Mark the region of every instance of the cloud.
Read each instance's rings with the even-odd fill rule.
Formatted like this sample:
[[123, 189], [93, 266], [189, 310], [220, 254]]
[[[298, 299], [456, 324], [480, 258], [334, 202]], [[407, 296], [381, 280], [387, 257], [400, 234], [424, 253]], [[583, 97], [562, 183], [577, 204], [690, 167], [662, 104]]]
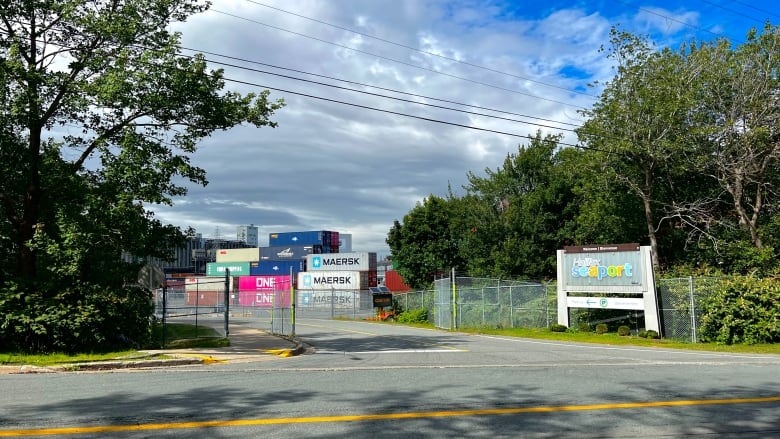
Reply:
[[[229, 87], [246, 93], [272, 87], [271, 99], [283, 98], [288, 104], [273, 117], [279, 128], [240, 127], [205, 138], [192, 161], [208, 171], [209, 186], [195, 187], [172, 207], [153, 208], [161, 220], [213, 236], [217, 227], [225, 237], [235, 233], [237, 225], [259, 224], [262, 243], [272, 231], [333, 230], [353, 234], [354, 251], [386, 251], [385, 238], [394, 220], [399, 220], [428, 194], [446, 195], [449, 185], [458, 193], [469, 171], [479, 174], [486, 168], [496, 168], [525, 138], [464, 128], [456, 124], [525, 136], [538, 131], [565, 134], [564, 142], [576, 143], [573, 132], [538, 125], [568, 128], [581, 121], [576, 110], [590, 106], [598, 93], [586, 84], [611, 79], [610, 63], [598, 49], [608, 43], [609, 30], [619, 17], [628, 17], [637, 11], [600, 11], [595, 3], [578, 7], [530, 6], [526, 12], [499, 1], [308, 1], [290, 2], [263, 0], [271, 8], [245, 1], [216, 1], [214, 9], [179, 25], [185, 46], [247, 60], [229, 62], [247, 67], [395, 97], [476, 112], [490, 112], [510, 121], [419, 105], [223, 65], [226, 78], [250, 82], [255, 86], [228, 83]], [[679, 31], [681, 25], [644, 13], [636, 13], [633, 27], [669, 33]], [[672, 13], [665, 9], [653, 9], [680, 20], [696, 21], [696, 12]], [[463, 106], [458, 103], [515, 113], [500, 113]], [[300, 71], [278, 70], [268, 65]]]

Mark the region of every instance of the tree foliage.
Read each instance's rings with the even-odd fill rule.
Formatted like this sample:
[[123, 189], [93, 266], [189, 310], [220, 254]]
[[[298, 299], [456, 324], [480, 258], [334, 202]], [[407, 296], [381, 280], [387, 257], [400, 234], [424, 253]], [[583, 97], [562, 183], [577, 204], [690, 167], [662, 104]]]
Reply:
[[[582, 148], [561, 148], [559, 136], [538, 134], [505, 158], [501, 167], [485, 169], [483, 176], [470, 172], [464, 195], [441, 200], [436, 210], [450, 218], [419, 216], [419, 205], [412, 211], [414, 222], [395, 223], [389, 237], [393, 259], [401, 263], [406, 281], [438, 269], [449, 269], [435, 256], [420, 251], [439, 251], [436, 246], [419, 247], [421, 241], [396, 239], [429, 227], [441, 232], [421, 239], [435, 239], [446, 245], [446, 255], [458, 254], [458, 262], [471, 276], [542, 278], [555, 276], [555, 251], [566, 245], [633, 242], [652, 246], [656, 270], [682, 272], [698, 271], [770, 275], [780, 273], [780, 215], [778, 186], [780, 182], [780, 84], [779, 57], [780, 29], [768, 24], [759, 32], [751, 29], [745, 42], [734, 47], [727, 41], [689, 42], [676, 49], [657, 49], [646, 38], [614, 29], [605, 56], [615, 62], [615, 77], [605, 84], [600, 99], [584, 113], [588, 120], [577, 131]], [[439, 262], [439, 266], [414, 263], [416, 257]]]
[[[202, 138], [243, 123], [274, 127], [269, 117], [284, 104], [268, 100], [268, 92], [243, 95], [225, 90], [223, 72], [208, 70], [204, 56], [183, 56], [178, 46], [179, 35], [168, 31], [170, 24], [205, 10], [206, 6], [194, 0], [62, 0], [11, 0], [0, 3], [0, 169], [5, 177], [0, 183], [0, 276], [3, 312], [15, 314], [0, 326], [0, 338], [7, 340], [21, 333], [38, 333], [35, 348], [89, 346], [89, 338], [62, 343], [56, 334], [67, 315], [54, 313], [56, 302], [92, 313], [85, 307], [94, 306], [98, 312], [107, 312], [108, 303], [122, 303], [129, 290], [123, 285], [133, 282], [138, 266], [119, 262], [123, 251], [138, 256], [166, 257], [172, 245], [184, 239], [180, 229], [159, 222], [146, 206], [172, 203], [173, 198], [187, 193], [180, 180], [207, 185], [205, 171], [192, 165], [189, 158]], [[126, 327], [110, 329], [129, 336], [137, 322], [128, 321]], [[129, 304], [127, 310], [148, 317], [149, 309]], [[46, 324], [33, 324], [42, 313], [53, 316]], [[86, 298], [102, 294], [106, 298], [90, 300]], [[67, 290], [72, 300], [60, 296]]]

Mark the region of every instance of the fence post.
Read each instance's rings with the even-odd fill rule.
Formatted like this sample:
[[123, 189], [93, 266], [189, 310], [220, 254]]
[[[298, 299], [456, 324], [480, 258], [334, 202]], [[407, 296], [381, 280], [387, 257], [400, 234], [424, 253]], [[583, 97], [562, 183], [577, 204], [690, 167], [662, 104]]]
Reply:
[[295, 292], [293, 284], [293, 269], [294, 268], [290, 267], [290, 291], [291, 313], [291, 336], [295, 338], [296, 307], [296, 303]]
[[451, 329], [456, 330], [457, 328], [457, 294], [456, 283], [455, 270], [453, 267], [451, 270], [451, 276], [452, 298], [452, 318]]
[[166, 335], [166, 325], [167, 303], [167, 282], [164, 282], [162, 290], [163, 297], [162, 298], [162, 348], [165, 349]]
[[230, 281], [229, 283], [230, 275], [230, 270], [226, 268], [225, 271], [225, 289], [224, 298], [225, 304], [224, 317], [224, 321], [225, 337], [227, 338], [229, 334], [229, 309]]
[[689, 283], [690, 305], [691, 324], [692, 332], [692, 342], [697, 344], [696, 323], [696, 313], [694, 295], [693, 280], [692, 276], [689, 276]]

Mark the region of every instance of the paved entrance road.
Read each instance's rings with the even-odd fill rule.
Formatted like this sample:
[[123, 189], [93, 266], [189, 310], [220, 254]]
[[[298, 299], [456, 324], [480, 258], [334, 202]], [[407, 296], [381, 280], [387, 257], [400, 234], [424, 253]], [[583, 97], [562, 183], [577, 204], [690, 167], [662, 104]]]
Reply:
[[[320, 320], [298, 320], [297, 334], [314, 348], [310, 354], [273, 361], [190, 367], [156, 371], [44, 375], [7, 375], [0, 378], [4, 394], [0, 414], [0, 431], [20, 433], [47, 433], [71, 437], [388, 437], [780, 437], [780, 356], [718, 354], [654, 349], [618, 348], [480, 336], [360, 322]], [[78, 427], [74, 430], [56, 430], [63, 427]]]

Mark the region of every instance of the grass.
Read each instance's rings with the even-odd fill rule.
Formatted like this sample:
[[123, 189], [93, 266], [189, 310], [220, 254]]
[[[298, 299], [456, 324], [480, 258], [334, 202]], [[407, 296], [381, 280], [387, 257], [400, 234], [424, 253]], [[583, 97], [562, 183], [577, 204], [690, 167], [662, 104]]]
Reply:
[[[165, 356], [160, 354], [151, 354], [134, 350], [123, 350], [103, 353], [77, 353], [73, 354], [57, 353], [44, 354], [8, 353], [0, 353], [0, 365], [11, 365], [54, 366], [70, 364], [128, 359], [137, 360], [143, 359], [160, 358]], [[208, 348], [230, 346], [228, 338], [222, 337], [214, 328], [185, 324], [168, 324], [166, 326], [166, 341], [165, 348], [171, 349], [190, 348]], [[158, 349], [162, 336], [162, 326], [157, 324], [151, 329], [154, 343], [146, 348], [151, 349]]]
[[[213, 328], [201, 325], [197, 326], [189, 324], [173, 323], [167, 323], [165, 329], [165, 349], [171, 349], [194, 348], [205, 348], [224, 347], [230, 345], [229, 339], [223, 337]], [[153, 328], [152, 339], [159, 343], [162, 341], [162, 325], [156, 324]]]
[[689, 343], [660, 339], [648, 339], [635, 336], [620, 336], [616, 333], [597, 334], [593, 332], [553, 332], [546, 328], [520, 328], [504, 329], [482, 328], [458, 328], [459, 332], [548, 340], [584, 343], [593, 343], [623, 346], [631, 346], [694, 350], [701, 351], [737, 353], [768, 354], [780, 355], [780, 344], [730, 345], [724, 345], [709, 343]]

